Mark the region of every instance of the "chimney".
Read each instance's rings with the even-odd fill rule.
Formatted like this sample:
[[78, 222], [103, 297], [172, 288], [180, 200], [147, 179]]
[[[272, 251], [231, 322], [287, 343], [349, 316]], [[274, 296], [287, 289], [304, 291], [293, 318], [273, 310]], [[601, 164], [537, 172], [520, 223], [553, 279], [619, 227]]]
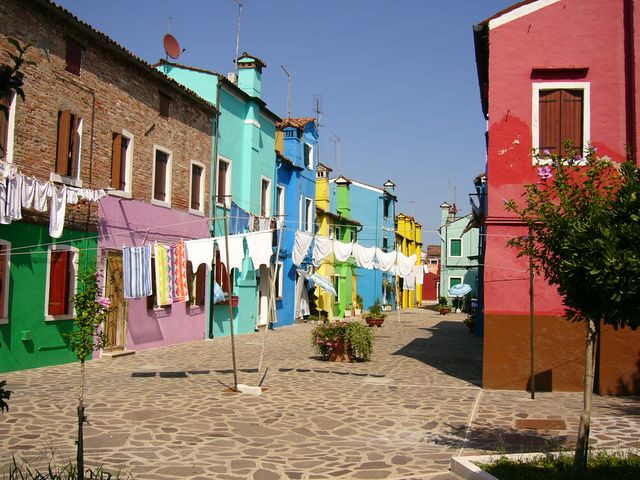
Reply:
[[445, 202], [440, 205], [441, 211], [441, 225], [444, 225], [453, 221], [455, 216], [455, 213], [451, 205], [446, 202]]
[[387, 192], [392, 194], [394, 193], [396, 184], [394, 183], [389, 179], [383, 185], [383, 190]]
[[319, 162], [318, 164], [316, 176], [316, 207], [327, 212], [330, 210], [329, 178], [329, 174], [332, 170], [331, 168]]
[[352, 182], [348, 179], [342, 175], [335, 179], [336, 189], [336, 208], [338, 215], [339, 215], [345, 218], [350, 219], [350, 191], [349, 187]]
[[257, 57], [251, 55], [245, 52], [237, 58], [236, 61], [238, 68], [238, 73], [237, 84], [239, 88], [250, 96], [260, 98], [261, 96], [261, 80], [262, 68], [266, 67], [265, 63]]

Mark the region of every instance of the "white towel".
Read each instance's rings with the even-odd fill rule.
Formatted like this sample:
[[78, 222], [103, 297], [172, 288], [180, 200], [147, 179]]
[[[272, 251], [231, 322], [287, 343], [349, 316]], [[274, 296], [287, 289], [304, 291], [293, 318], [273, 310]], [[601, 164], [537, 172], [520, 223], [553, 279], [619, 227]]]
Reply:
[[211, 271], [214, 252], [214, 238], [204, 238], [195, 240], [185, 241], [185, 245], [187, 257], [187, 260], [191, 262], [193, 273], [195, 273], [200, 265], [204, 263], [208, 271]]
[[22, 211], [22, 182], [23, 176], [20, 174], [16, 174], [9, 177], [8, 181], [7, 198], [6, 202], [7, 214], [12, 221], [22, 219], [21, 209]]
[[300, 318], [310, 314], [309, 301], [305, 283], [305, 278], [301, 275], [299, 275], [296, 283], [295, 290], [295, 307], [294, 318]]
[[374, 259], [376, 252], [376, 247], [364, 247], [356, 243], [353, 248], [353, 256], [356, 262], [357, 266], [370, 270], [374, 268]]
[[0, 224], [10, 224], [11, 220], [7, 212], [7, 180], [4, 178], [0, 178]]
[[414, 254], [409, 257], [406, 256], [400, 252], [398, 252], [397, 257], [398, 275], [403, 278], [407, 277], [413, 272], [413, 268], [416, 262], [417, 258], [415, 254]]
[[53, 187], [52, 196], [50, 220], [49, 233], [52, 238], [60, 238], [63, 232], [66, 209], [67, 188], [63, 186], [60, 188]]
[[69, 188], [67, 190], [67, 204], [74, 205], [72, 204], [77, 204], [79, 200], [79, 194], [77, 189], [73, 189]]
[[416, 285], [422, 285], [423, 283], [423, 278], [424, 274], [423, 265], [415, 265], [413, 269], [413, 270], [415, 277], [415, 281]]
[[271, 261], [271, 257], [273, 254], [272, 242], [273, 236], [273, 231], [263, 231], [259, 232], [256, 232], [246, 235], [246, 238], [249, 251], [249, 255], [251, 258], [255, 269], [259, 269], [260, 265], [264, 265], [269, 266]]
[[223, 264], [225, 264], [229, 271], [234, 268], [241, 270], [244, 254], [243, 241], [245, 236], [244, 234], [228, 235], [229, 255], [229, 265], [226, 265], [226, 251], [225, 236], [215, 237], [215, 238], [220, 254], [220, 259]]
[[36, 180], [32, 177], [27, 177], [23, 177], [21, 201], [22, 201], [22, 208], [33, 208], [34, 203], [36, 198]]
[[331, 253], [332, 249], [332, 240], [327, 237], [315, 235], [315, 241], [313, 250], [312, 261], [313, 264], [316, 268], [320, 266], [323, 260]]
[[397, 252], [395, 250], [391, 252], [385, 252], [378, 248], [376, 250], [376, 256], [378, 264], [378, 267], [381, 271], [386, 272], [394, 273], [393, 268], [395, 265], [397, 256]]
[[293, 263], [297, 266], [299, 266], [307, 255], [313, 238], [311, 234], [307, 232], [303, 232], [298, 230], [295, 235], [295, 243], [294, 248], [292, 254]]
[[48, 209], [47, 202], [49, 197], [51, 197], [55, 188], [51, 183], [38, 181], [36, 179], [35, 190], [36, 188], [34, 204], [34, 209], [40, 212], [46, 212]]
[[351, 256], [353, 249], [353, 243], [343, 243], [338, 240], [334, 240], [333, 245], [334, 255], [336, 260], [340, 262], [344, 262], [348, 260]]
[[416, 280], [415, 274], [412, 270], [405, 278], [404, 276], [403, 289], [406, 290], [415, 290]]

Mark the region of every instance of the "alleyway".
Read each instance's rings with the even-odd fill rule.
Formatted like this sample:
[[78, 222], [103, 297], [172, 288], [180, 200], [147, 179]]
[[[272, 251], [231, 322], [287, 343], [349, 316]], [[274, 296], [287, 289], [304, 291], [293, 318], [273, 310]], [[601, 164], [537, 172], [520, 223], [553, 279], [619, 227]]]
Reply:
[[[547, 441], [569, 445], [576, 429], [581, 402], [580, 394], [541, 394], [532, 402], [524, 392], [481, 391], [481, 340], [468, 333], [460, 315], [439, 316], [435, 312], [415, 309], [396, 316], [394, 311], [376, 333], [376, 351], [372, 362], [359, 364], [328, 364], [315, 359], [308, 340], [312, 325], [298, 325], [267, 332], [265, 363], [269, 368], [264, 385], [269, 389], [260, 397], [227, 393], [223, 383], [232, 384], [229, 338], [224, 338], [141, 352], [114, 360], [100, 360], [89, 364], [87, 391], [89, 424], [86, 428], [86, 457], [89, 465], [101, 464], [113, 471], [122, 468], [140, 479], [308, 479], [353, 478], [371, 479], [430, 478], [442, 480], [456, 478], [448, 472], [450, 457], [465, 447], [464, 453], [494, 450], [506, 442], [511, 450], [532, 449]], [[3, 375], [13, 393], [10, 412], [0, 415], [0, 472], [7, 472], [12, 453], [29, 460], [55, 448], [58, 460], [74, 456], [75, 414], [78, 365], [65, 365]], [[599, 446], [639, 446], [640, 399], [596, 397], [592, 433]], [[261, 346], [261, 333], [237, 337], [240, 383], [254, 384]], [[516, 419], [564, 420], [565, 427], [550, 431], [516, 429]], [[474, 419], [470, 433], [465, 429], [472, 415]]]

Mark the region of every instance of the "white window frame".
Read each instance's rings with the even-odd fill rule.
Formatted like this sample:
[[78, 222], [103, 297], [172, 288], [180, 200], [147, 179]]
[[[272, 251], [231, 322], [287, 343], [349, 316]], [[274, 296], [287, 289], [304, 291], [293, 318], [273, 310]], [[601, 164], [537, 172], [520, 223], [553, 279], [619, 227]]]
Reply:
[[282, 299], [283, 297], [283, 262], [277, 262], [276, 264], [275, 262], [276, 281], [278, 288], [279, 295], [275, 297], [277, 298], [275, 299]]
[[[73, 298], [76, 294], [77, 290], [78, 261], [79, 253], [79, 249], [69, 245], [58, 244], [54, 245], [50, 245], [47, 251], [47, 264], [46, 275], [45, 292], [44, 313], [45, 321], [67, 320], [75, 318], [76, 313]], [[48, 310], [50, 283], [51, 255], [51, 251], [68, 251], [72, 252], [71, 265], [71, 277], [70, 281], [71, 287], [69, 294], [70, 299], [69, 303], [69, 307], [71, 314], [59, 315], [49, 315]]]
[[134, 136], [128, 131], [123, 129], [119, 132], [114, 132], [119, 134], [128, 140], [128, 144], [126, 152], [125, 165], [125, 189], [123, 190], [117, 189], [108, 191], [110, 194], [126, 198], [132, 198], [132, 164], [134, 156], [133, 154], [134, 146]]
[[265, 209], [265, 217], [267, 218], [271, 217], [272, 198], [272, 183], [270, 178], [261, 175], [260, 186], [260, 212], [261, 214], [263, 209], [262, 200], [262, 188], [263, 182], [267, 182], [268, 186], [267, 191], [265, 196], [267, 204]]
[[[305, 167], [313, 172], [314, 168], [314, 147], [311, 143], [304, 142], [304, 145], [307, 145], [309, 148], [309, 164], [306, 163], [306, 158], [302, 160], [305, 161]], [[303, 149], [303, 156], [304, 154], [304, 147]]]
[[14, 145], [14, 141], [16, 106], [16, 93], [12, 91], [11, 96], [11, 100], [9, 103], [9, 114], [7, 120], [7, 141], [6, 150], [4, 153], [4, 160], [8, 163], [13, 163]]
[[225, 181], [225, 194], [228, 195], [231, 193], [232, 169], [232, 162], [229, 158], [219, 155], [216, 161], [215, 170], [215, 191], [214, 193], [215, 203], [217, 206], [229, 209], [231, 206], [231, 198], [227, 196], [222, 200], [218, 198], [219, 177], [219, 162], [223, 162], [227, 164], [227, 168], [224, 181]]
[[303, 196], [301, 193], [299, 196], [299, 221], [298, 230], [303, 230]]
[[[170, 208], [172, 199], [172, 171], [173, 155], [172, 151], [161, 146], [154, 144], [153, 148], [152, 167], [151, 200], [151, 204], [164, 207]], [[156, 151], [160, 151], [168, 155], [167, 166], [167, 170], [165, 176], [165, 184], [166, 200], [164, 201], [158, 200], [154, 198], [155, 194], [156, 159]]]
[[452, 287], [451, 282], [452, 279], [458, 279], [460, 280], [460, 284], [462, 284], [464, 280], [463, 277], [459, 276], [449, 276], [448, 279], [448, 289], [450, 289]]
[[[567, 90], [583, 90], [583, 137], [582, 154], [586, 156], [590, 142], [590, 82], [537, 82], [532, 84], [532, 148], [534, 152], [538, 152], [539, 148], [539, 97], [540, 91], [564, 89]], [[551, 159], [536, 159], [535, 156], [532, 160], [533, 165], [546, 165], [551, 163]]]
[[305, 228], [307, 232], [312, 233], [313, 231], [313, 199], [306, 196], [304, 201], [305, 213]]
[[4, 261], [6, 263], [5, 268], [5, 277], [3, 280], [5, 288], [4, 293], [4, 303], [3, 301], [4, 309], [0, 313], [0, 325], [8, 324], [9, 320], [8, 310], [10, 282], [11, 250], [11, 243], [6, 240], [0, 239], [0, 245], [6, 247], [6, 254], [4, 258], [0, 257], [0, 261]]
[[[84, 119], [80, 117], [77, 130], [78, 137], [76, 175], [73, 177], [59, 174], [55, 172], [51, 172], [49, 177], [50, 181], [64, 184], [79, 188], [83, 187], [83, 183], [81, 179], [82, 151], [82, 136]], [[74, 113], [75, 116], [80, 114]]]
[[[455, 258], [462, 258], [464, 255], [464, 245], [463, 238], [461, 237], [459, 238], [449, 238], [448, 241], [448, 251], [447, 253], [448, 257]], [[451, 245], [453, 240], [459, 240], [460, 242], [460, 255], [452, 255], [451, 251], [452, 253]]]
[[[204, 216], [205, 208], [205, 188], [206, 168], [205, 164], [195, 160], [191, 160], [189, 170], [189, 213], [201, 216]], [[194, 165], [201, 168], [202, 172], [200, 180], [200, 192], [199, 199], [200, 209], [192, 209], [191, 206], [192, 190], [193, 168]]]
[[281, 185], [282, 184], [277, 184], [276, 189], [276, 211], [277, 215], [282, 217], [284, 220], [285, 210], [285, 195], [286, 191], [285, 186]]

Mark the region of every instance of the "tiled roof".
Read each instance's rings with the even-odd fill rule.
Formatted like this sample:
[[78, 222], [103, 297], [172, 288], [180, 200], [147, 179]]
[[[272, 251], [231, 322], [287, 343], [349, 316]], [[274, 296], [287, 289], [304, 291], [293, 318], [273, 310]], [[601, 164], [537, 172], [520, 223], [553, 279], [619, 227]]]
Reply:
[[276, 151], [276, 158], [283, 163], [290, 165], [292, 168], [300, 170], [304, 170], [301, 166], [297, 165], [290, 159], [281, 153], [277, 150]]
[[210, 110], [216, 111], [215, 106], [201, 97], [195, 92], [185, 87], [176, 81], [165, 75], [150, 64], [127, 49], [122, 46], [105, 34], [97, 30], [89, 24], [81, 20], [68, 10], [49, 0], [34, 0], [34, 3], [52, 15], [57, 15], [59, 19], [68, 22], [91, 37], [101, 42], [106, 47], [121, 57], [143, 69], [152, 76], [170, 86], [175, 90], [190, 98]]
[[318, 166], [320, 169], [324, 169], [329, 172], [333, 171], [332, 170], [329, 166], [321, 162], [318, 162]]
[[340, 221], [335, 223], [342, 224], [339, 222], [351, 224], [357, 226], [361, 226], [363, 225], [359, 222], [355, 220], [346, 218], [329, 211], [323, 209], [317, 206], [316, 205], [316, 210], [318, 213], [326, 215], [334, 219]]
[[237, 57], [236, 62], [243, 58], [248, 57], [249, 57], [254, 60], [257, 64], [264, 68], [268, 67], [267, 66], [266, 64], [263, 60], [258, 57], [251, 54], [245, 51], [242, 54]]
[[427, 245], [427, 255], [431, 257], [431, 256], [435, 256], [440, 257], [441, 255], [441, 246], [439, 245]]
[[304, 118], [292, 118], [286, 117], [275, 126], [279, 129], [283, 129], [287, 127], [291, 127], [299, 129], [303, 129], [306, 125], [310, 123], [315, 122], [315, 118], [310, 117]]

